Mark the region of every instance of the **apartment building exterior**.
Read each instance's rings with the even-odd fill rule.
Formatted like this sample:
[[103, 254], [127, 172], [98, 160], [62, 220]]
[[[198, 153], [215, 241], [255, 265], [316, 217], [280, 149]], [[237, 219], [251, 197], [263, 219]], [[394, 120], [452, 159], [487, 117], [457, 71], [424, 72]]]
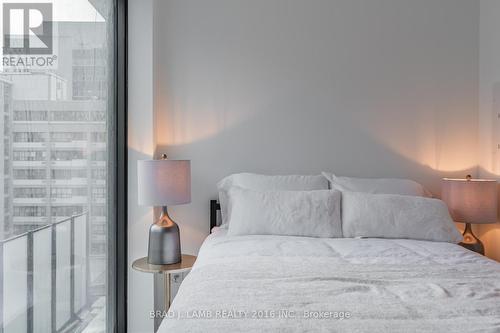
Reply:
[[[41, 226], [62, 220], [85, 211], [88, 212], [90, 227], [90, 254], [94, 265], [105, 265], [106, 248], [106, 192], [107, 157], [106, 146], [107, 137], [106, 126], [106, 106], [103, 100], [52, 100], [48, 98], [44, 100], [13, 100], [10, 115], [10, 126], [5, 126], [11, 133], [12, 141], [6, 155], [4, 172], [10, 172], [11, 178], [4, 177], [4, 191], [12, 194], [5, 199], [8, 208], [3, 211], [12, 214], [10, 225], [4, 224], [4, 232], [11, 236], [31, 230]], [[12, 82], [16, 85], [17, 75], [12, 75]], [[34, 78], [45, 74], [31, 73]], [[94, 268], [93, 272], [100, 271]]]
[[3, 62], [0, 66], [0, 137], [1, 143], [0, 187], [0, 265], [2, 269], [0, 289], [0, 331], [59, 331], [100, 332], [106, 330], [105, 316], [111, 311], [110, 260], [113, 243], [108, 234], [108, 211], [113, 205], [109, 198], [109, 169], [108, 160], [114, 156], [108, 144], [114, 132], [114, 97], [108, 100], [108, 96], [114, 96], [114, 82], [109, 78], [113, 76], [114, 43], [110, 2], [91, 1], [100, 7], [101, 13], [96, 12], [90, 4], [75, 2], [73, 11], [54, 3], [54, 18], [51, 28], [50, 64]]
[[109, 103], [107, 99], [109, 86], [107, 75], [106, 51], [97, 43], [88, 44], [76, 41], [65, 36], [73, 36], [76, 30], [81, 29], [81, 23], [68, 23], [59, 25], [59, 47], [64, 50], [59, 60], [60, 65], [57, 70], [43, 70], [25, 69], [18, 71], [4, 71], [0, 76], [0, 94], [3, 122], [0, 134], [4, 142], [1, 154], [3, 158], [2, 170], [3, 178], [0, 182], [4, 195], [0, 208], [4, 215], [0, 235], [5, 239], [70, 217], [83, 212], [87, 212], [90, 234], [89, 240], [91, 275], [90, 279], [97, 294], [104, 289], [108, 243], [106, 238], [107, 228], [107, 160], [109, 153], [107, 149], [108, 133], [107, 128]]
[[0, 136], [2, 143], [2, 147], [0, 150], [0, 157], [2, 161], [0, 165], [0, 189], [2, 194], [2, 199], [0, 202], [0, 212], [2, 212], [3, 225], [0, 229], [0, 239], [4, 239], [10, 235], [10, 233], [12, 222], [12, 197], [11, 152], [11, 125], [10, 127], [12, 108], [12, 84], [7, 78], [0, 78], [0, 116], [3, 121], [2, 125], [0, 127]]

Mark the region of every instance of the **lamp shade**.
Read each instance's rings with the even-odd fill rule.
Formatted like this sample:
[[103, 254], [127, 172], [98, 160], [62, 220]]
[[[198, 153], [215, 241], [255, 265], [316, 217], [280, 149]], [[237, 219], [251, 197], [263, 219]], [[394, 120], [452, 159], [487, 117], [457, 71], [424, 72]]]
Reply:
[[457, 222], [479, 224], [497, 223], [497, 180], [469, 179], [452, 179], [444, 178], [442, 185], [442, 200], [446, 202], [453, 218]]
[[163, 159], [161, 160], [138, 160], [138, 201], [139, 205], [152, 206], [163, 206], [185, 204], [191, 202], [191, 183], [190, 160], [173, 160]]

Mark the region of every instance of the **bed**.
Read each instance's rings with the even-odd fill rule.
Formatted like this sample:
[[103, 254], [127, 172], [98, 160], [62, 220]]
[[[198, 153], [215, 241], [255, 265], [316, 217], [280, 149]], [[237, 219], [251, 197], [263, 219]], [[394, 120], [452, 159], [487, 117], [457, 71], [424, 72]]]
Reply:
[[201, 247], [197, 262], [182, 284], [166, 318], [162, 323], [158, 332], [414, 332], [500, 332], [500, 264], [469, 251], [455, 244], [412, 240], [366, 239], [321, 239], [305, 237], [255, 235], [230, 237], [224, 229], [216, 228]]
[[[462, 238], [455, 226], [445, 203], [437, 199], [429, 198], [424, 188], [414, 181], [397, 179], [363, 179], [340, 177], [323, 173], [323, 175], [295, 176], [274, 176], [250, 174], [229, 175], [218, 184], [220, 205], [211, 200], [210, 236], [203, 243], [194, 267], [182, 284], [158, 332], [441, 332], [500, 332], [500, 264], [457, 245]], [[219, 208], [225, 228], [215, 227]]]

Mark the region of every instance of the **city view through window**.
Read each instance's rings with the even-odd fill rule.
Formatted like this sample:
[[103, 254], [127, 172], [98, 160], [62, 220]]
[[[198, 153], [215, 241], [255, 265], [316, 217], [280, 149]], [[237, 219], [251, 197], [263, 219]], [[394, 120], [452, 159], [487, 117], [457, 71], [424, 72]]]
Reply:
[[[113, 150], [109, 139], [113, 132], [113, 50], [113, 1], [107, 0], [60, 1], [54, 0], [49, 7], [26, 8], [15, 1], [2, 1], [3, 19], [3, 60], [0, 69], [0, 154], [2, 161], [0, 165], [0, 257], [1, 281], [0, 332], [107, 332], [109, 294], [109, 275], [110, 221], [108, 205], [113, 201], [110, 185]], [[27, 50], [21, 48], [26, 40], [22, 26], [28, 23], [30, 49], [35, 45], [40, 49], [50, 46], [50, 50], [22, 53]], [[46, 25], [41, 35], [37, 35], [33, 25], [40, 16]], [[22, 16], [15, 14], [29, 11], [30, 22], [23, 22]], [[6, 47], [18, 44], [20, 52], [9, 52]]]

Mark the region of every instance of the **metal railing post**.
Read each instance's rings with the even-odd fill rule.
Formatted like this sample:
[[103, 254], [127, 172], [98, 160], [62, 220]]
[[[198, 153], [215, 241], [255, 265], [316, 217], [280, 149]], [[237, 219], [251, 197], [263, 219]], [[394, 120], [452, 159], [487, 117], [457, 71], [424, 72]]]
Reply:
[[56, 228], [57, 224], [51, 224], [51, 232], [52, 236], [51, 238], [52, 242], [51, 247], [51, 332], [56, 332], [56, 298], [57, 294], [56, 293], [56, 281], [57, 275], [56, 277], [57, 267], [57, 252], [56, 245], [57, 247], [56, 238]]
[[35, 332], [34, 314], [35, 314], [34, 293], [35, 282], [34, 267], [34, 243], [35, 233], [45, 229], [50, 228], [51, 237], [50, 240], [50, 270], [51, 274], [50, 281], [50, 291], [51, 295], [50, 306], [51, 311], [50, 320], [50, 332], [58, 332], [57, 327], [57, 264], [58, 260], [57, 245], [57, 226], [64, 224], [65, 231], [69, 222], [70, 250], [70, 318], [59, 329], [64, 330], [74, 321], [78, 319], [77, 316], [75, 303], [77, 290], [76, 281], [76, 247], [75, 243], [76, 237], [76, 218], [81, 217], [85, 215], [85, 228], [86, 240], [84, 243], [86, 256], [85, 261], [86, 267], [85, 271], [86, 279], [85, 290], [87, 297], [85, 306], [88, 306], [88, 295], [90, 288], [90, 248], [88, 244], [90, 240], [89, 218], [88, 213], [83, 213], [78, 215], [74, 215], [70, 218], [49, 224], [44, 226], [12, 237], [4, 240], [0, 240], [0, 333], [4, 333], [6, 324], [4, 319], [5, 313], [5, 292], [4, 288], [5, 276], [5, 259], [4, 255], [6, 243], [26, 236], [27, 240], [26, 276], [27, 290], [26, 301], [27, 333], [31, 333]]
[[75, 299], [75, 216], [72, 216], [70, 222], [70, 310], [71, 318], [74, 319], [75, 315], [75, 305], [74, 307]]
[[26, 299], [27, 305], [27, 332], [31, 333], [34, 332], [34, 325], [33, 321], [34, 317], [34, 306], [33, 301], [34, 297], [33, 292], [34, 294], [34, 278], [33, 274], [34, 266], [34, 260], [33, 256], [34, 252], [33, 245], [33, 232], [27, 232], [27, 273], [26, 271], [27, 279], [27, 301]]
[[85, 302], [85, 307], [88, 307], [88, 303], [90, 298], [90, 282], [91, 278], [90, 273], [90, 246], [91, 242], [90, 237], [90, 228], [89, 224], [90, 218], [89, 213], [87, 212], [85, 220], [85, 231], [86, 235], [85, 250], [85, 256], [86, 254], [85, 263], [85, 267], [86, 265], [85, 272], [86, 275], [85, 292], [86, 297]]
[[4, 283], [4, 276], [5, 272], [4, 267], [4, 242], [0, 240], [0, 294], [0, 333], [4, 332], [4, 293], [3, 287]]

